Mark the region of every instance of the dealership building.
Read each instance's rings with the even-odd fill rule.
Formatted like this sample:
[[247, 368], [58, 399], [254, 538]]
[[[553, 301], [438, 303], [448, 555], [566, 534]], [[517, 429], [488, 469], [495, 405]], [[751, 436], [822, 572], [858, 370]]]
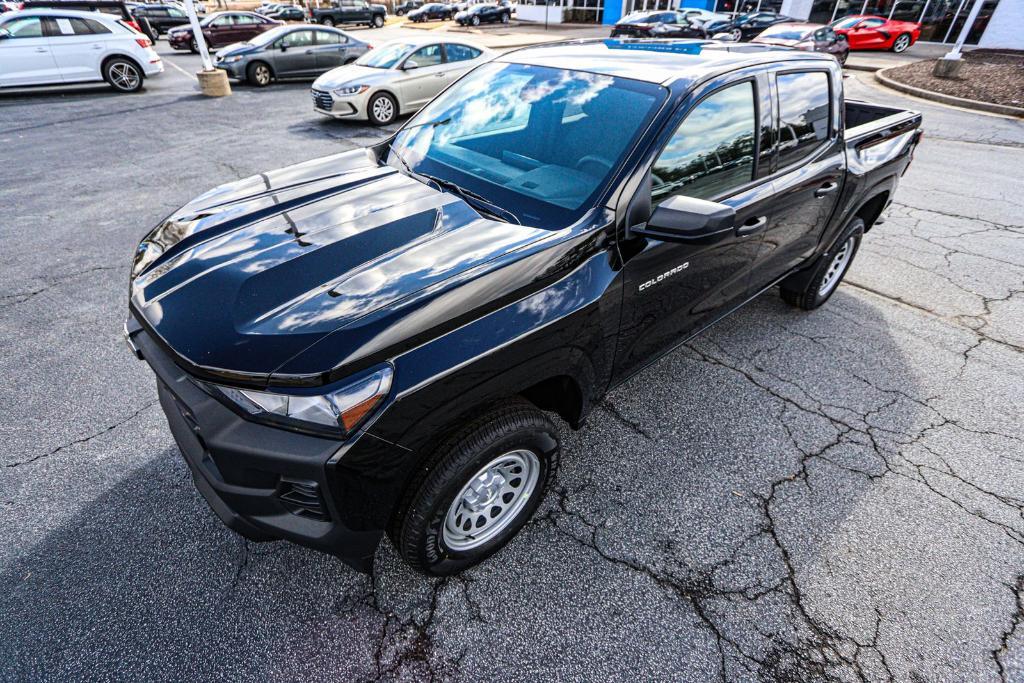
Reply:
[[[799, 20], [823, 24], [851, 14], [869, 14], [922, 23], [921, 41], [935, 43], [955, 43], [975, 0], [554, 0], [562, 6], [559, 18], [565, 21], [599, 21], [610, 25], [632, 11], [693, 7], [723, 12], [762, 10], [775, 11]], [[966, 44], [985, 48], [1024, 49], [1024, 0], [983, 0], [982, 8], [968, 35]]]

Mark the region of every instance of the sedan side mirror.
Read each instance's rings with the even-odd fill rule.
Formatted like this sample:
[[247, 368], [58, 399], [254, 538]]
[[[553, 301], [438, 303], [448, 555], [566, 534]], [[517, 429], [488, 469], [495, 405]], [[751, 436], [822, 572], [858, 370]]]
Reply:
[[655, 209], [646, 225], [632, 227], [630, 232], [647, 237], [663, 241], [697, 244], [711, 244], [734, 232], [735, 220], [735, 209], [728, 205], [680, 195], [676, 195], [666, 200]]
[[403, 70], [409, 70], [418, 68], [420, 66], [415, 61], [407, 60], [403, 66]]
[[0, 40], [3, 40], [8, 39], [12, 37], [10, 32], [6, 29], [0, 28]]
[[283, 43], [281, 43], [279, 47], [279, 48], [281, 52], [285, 52], [289, 49], [288, 48], [287, 44]]

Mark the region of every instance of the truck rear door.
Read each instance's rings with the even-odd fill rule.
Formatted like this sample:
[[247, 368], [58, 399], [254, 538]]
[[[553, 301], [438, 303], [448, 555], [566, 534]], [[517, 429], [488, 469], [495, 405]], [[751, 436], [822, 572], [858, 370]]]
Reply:
[[771, 74], [779, 143], [773, 161], [773, 188], [775, 195], [770, 222], [762, 235], [760, 252], [753, 270], [753, 284], [755, 288], [766, 285], [800, 264], [813, 254], [835, 207], [845, 177], [846, 157], [841, 132], [841, 120], [837, 105], [840, 83], [838, 71], [820, 63], [806, 67], [793, 67], [791, 63]]

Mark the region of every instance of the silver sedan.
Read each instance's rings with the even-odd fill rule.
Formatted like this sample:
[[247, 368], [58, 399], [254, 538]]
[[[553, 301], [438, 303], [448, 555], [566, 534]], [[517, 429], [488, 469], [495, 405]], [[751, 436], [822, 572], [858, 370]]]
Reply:
[[477, 66], [492, 59], [496, 54], [486, 48], [463, 41], [440, 40], [427, 37], [409, 40], [402, 39], [390, 42], [365, 54], [352, 64], [334, 69], [320, 76], [313, 84], [312, 93], [315, 111], [328, 116], [341, 119], [367, 120], [376, 125], [389, 124], [401, 115], [415, 112], [446, 87]]

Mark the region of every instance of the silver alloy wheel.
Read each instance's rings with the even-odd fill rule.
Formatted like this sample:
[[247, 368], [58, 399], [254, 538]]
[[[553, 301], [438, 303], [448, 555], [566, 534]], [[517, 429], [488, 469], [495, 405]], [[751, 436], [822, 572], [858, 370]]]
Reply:
[[818, 292], [820, 296], [826, 295], [837, 285], [843, 274], [852, 256], [854, 248], [855, 238], [851, 235], [836, 254], [830, 264]]
[[908, 35], [904, 34], [899, 36], [896, 40], [894, 44], [894, 51], [898, 53], [905, 51], [909, 47], [910, 39]]
[[372, 111], [375, 118], [379, 121], [386, 123], [390, 122], [394, 115], [394, 106], [391, 100], [386, 96], [379, 96], [372, 102]]
[[137, 68], [126, 62], [116, 62], [108, 70], [109, 77], [113, 85], [120, 90], [127, 91], [135, 90], [139, 85], [142, 80]]
[[373, 19], [373, 26], [376, 28], [381, 28], [385, 23], [383, 18], [376, 14]]
[[541, 465], [538, 455], [531, 450], [521, 449], [505, 453], [492, 460], [471, 477], [452, 502], [445, 517], [441, 536], [446, 547], [455, 551], [466, 551], [479, 547], [494, 538], [516, 520], [533, 495], [539, 479]]
[[742, 38], [742, 32], [740, 28], [735, 28], [730, 32], [732, 37], [734, 41], [739, 42]]
[[258, 64], [254, 69], [254, 79], [258, 85], [263, 86], [270, 84], [271, 77], [270, 70], [266, 65]]
[[333, 27], [334, 23], [332, 19], [328, 17], [323, 20], [323, 25], [329, 27]]

